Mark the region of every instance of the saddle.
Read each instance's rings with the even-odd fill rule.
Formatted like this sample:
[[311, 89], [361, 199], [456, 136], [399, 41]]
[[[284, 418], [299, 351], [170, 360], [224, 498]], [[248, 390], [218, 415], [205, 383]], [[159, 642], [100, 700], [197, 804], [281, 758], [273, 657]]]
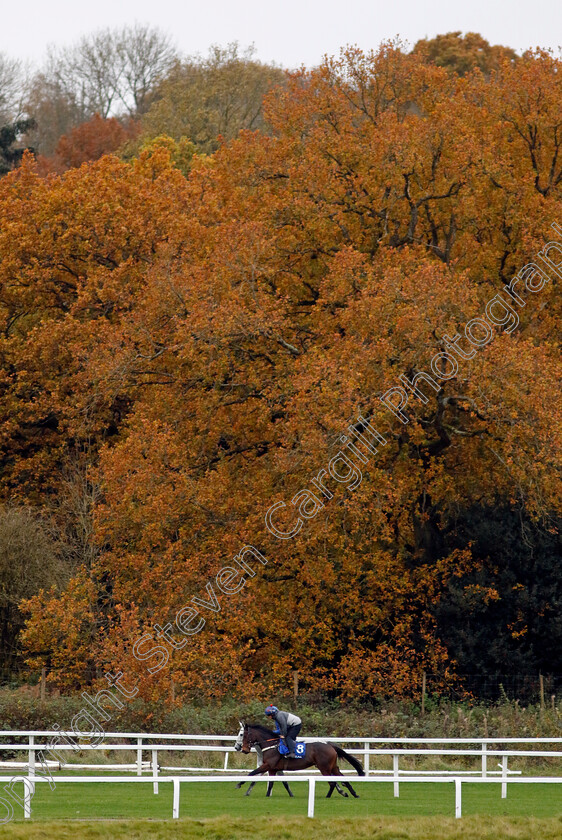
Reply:
[[[295, 749], [295, 757], [298, 759], [304, 758], [306, 754], [306, 744], [303, 742], [297, 742]], [[284, 756], [289, 754], [289, 750], [283, 741], [280, 741], [278, 748], [279, 753]]]

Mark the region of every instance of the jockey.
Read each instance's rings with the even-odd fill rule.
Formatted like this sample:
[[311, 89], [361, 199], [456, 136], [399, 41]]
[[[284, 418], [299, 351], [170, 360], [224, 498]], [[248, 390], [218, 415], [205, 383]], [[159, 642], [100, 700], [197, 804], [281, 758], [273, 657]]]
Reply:
[[295, 749], [296, 745], [295, 740], [300, 731], [302, 724], [301, 718], [289, 712], [279, 710], [275, 705], [268, 705], [265, 711], [265, 715], [275, 721], [276, 725], [274, 731], [280, 733], [280, 736], [289, 750], [288, 758], [296, 758], [295, 753]]

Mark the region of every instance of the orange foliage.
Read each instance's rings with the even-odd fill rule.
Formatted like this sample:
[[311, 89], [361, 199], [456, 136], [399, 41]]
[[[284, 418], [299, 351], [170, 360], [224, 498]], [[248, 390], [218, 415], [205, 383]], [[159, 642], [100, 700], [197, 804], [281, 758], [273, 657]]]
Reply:
[[77, 126], [67, 135], [62, 136], [59, 140], [52, 158], [41, 158], [42, 170], [45, 174], [49, 172], [61, 173], [71, 168], [75, 168], [86, 162], [96, 161], [103, 156], [117, 151], [129, 140], [136, 138], [140, 132], [140, 125], [133, 120], [129, 120], [125, 123], [113, 117], [109, 118], [102, 118], [97, 112], [90, 120]]
[[[99, 559], [86, 575], [99, 596], [94, 607], [82, 571], [64, 596], [33, 601], [26, 641], [30, 657], [57, 657], [57, 680], [66, 689], [85, 685], [88, 656], [100, 671], [118, 668], [138, 680], [144, 697], [168, 696], [171, 678], [181, 694], [285, 689], [295, 668], [313, 688], [333, 688], [348, 696], [413, 692], [422, 671], [454, 667], [436, 636], [433, 609], [447, 581], [472, 563], [470, 551], [441, 555], [435, 546], [442, 526], [463, 506], [518, 499], [536, 516], [560, 509], [561, 421], [557, 277], [519, 310], [520, 326], [510, 335], [498, 328], [493, 342], [459, 365], [458, 374], [410, 405], [410, 422], [403, 426], [379, 401], [401, 376], [428, 369], [431, 358], [484, 307], [543, 245], [552, 221], [562, 221], [562, 164], [558, 124], [562, 77], [558, 61], [538, 51], [484, 79], [480, 73], [457, 78], [387, 44], [374, 55], [350, 50], [312, 72], [295, 73], [287, 89], [270, 95], [266, 115], [276, 134], [246, 133], [207, 159], [194, 159], [188, 180], [175, 169], [165, 148], [152, 150], [130, 165], [109, 157], [58, 178], [41, 179], [30, 161], [0, 182], [4, 226], [0, 235], [3, 395], [0, 435], [5, 456], [2, 488], [36, 499], [55, 492], [67, 449], [89, 440], [104, 495], [94, 514]], [[165, 624], [246, 544], [254, 544], [269, 560], [237, 595], [220, 595], [221, 611], [204, 611], [206, 627], [171, 655], [171, 663], [153, 675], [131, 653], [135, 639]], [[266, 510], [282, 499], [287, 529], [296, 516], [290, 502], [338, 452], [338, 439], [359, 414], [369, 418], [388, 443], [363, 469], [362, 483], [352, 491], [331, 483], [332, 497], [292, 540], [276, 540], [263, 524]], [[91, 620], [89, 648], [83, 621]]]

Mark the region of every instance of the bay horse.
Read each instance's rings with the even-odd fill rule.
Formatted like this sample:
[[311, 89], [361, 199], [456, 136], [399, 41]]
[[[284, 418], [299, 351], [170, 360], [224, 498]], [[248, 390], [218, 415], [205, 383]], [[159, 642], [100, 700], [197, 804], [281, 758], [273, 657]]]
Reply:
[[[329, 776], [343, 776], [337, 764], [338, 757], [348, 761], [360, 776], [365, 775], [362, 765], [357, 759], [335, 744], [320, 742], [307, 743], [305, 757], [298, 759], [286, 758], [278, 752], [280, 737], [263, 725], [244, 723], [241, 752], [248, 754], [253, 746], [260, 746], [264, 760], [261, 765], [249, 773], [250, 777], [268, 772], [271, 776], [280, 771], [294, 771], [316, 766], [322, 775]], [[329, 790], [326, 798], [330, 798], [335, 788], [343, 797], [349, 796], [337, 782], [329, 782]], [[360, 798], [349, 782], [342, 782], [343, 786], [347, 788], [355, 798]], [[239, 782], [236, 787], [240, 789], [245, 782]]]

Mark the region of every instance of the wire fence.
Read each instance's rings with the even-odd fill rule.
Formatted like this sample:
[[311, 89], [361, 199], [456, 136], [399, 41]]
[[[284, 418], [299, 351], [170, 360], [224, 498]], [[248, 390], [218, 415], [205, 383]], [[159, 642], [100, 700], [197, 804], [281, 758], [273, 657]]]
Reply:
[[475, 700], [486, 702], [517, 701], [523, 704], [554, 705], [562, 695], [562, 674], [521, 674], [483, 673], [457, 674], [454, 680], [448, 683], [442, 675], [425, 673], [425, 696], [442, 699], [446, 698], [454, 701]]
[[[562, 698], [562, 673], [544, 674], [536, 673], [457, 673], [453, 675], [427, 672], [423, 672], [418, 685], [409, 697], [403, 697], [398, 693], [394, 693], [390, 683], [385, 698], [373, 696], [374, 701], [393, 698], [402, 699], [449, 700], [453, 702], [469, 701], [487, 703], [498, 703], [504, 701], [517, 701], [521, 704], [528, 705], [555, 706]], [[52, 689], [48, 682], [48, 671], [44, 669], [37, 684], [19, 687], [33, 697], [43, 701], [52, 696], [60, 696], [60, 692]], [[305, 677], [294, 671], [293, 699], [304, 698], [320, 702], [326, 698], [321, 692], [310, 690]], [[338, 695], [330, 693], [327, 697], [332, 698]], [[172, 685], [172, 699], [176, 695]]]

